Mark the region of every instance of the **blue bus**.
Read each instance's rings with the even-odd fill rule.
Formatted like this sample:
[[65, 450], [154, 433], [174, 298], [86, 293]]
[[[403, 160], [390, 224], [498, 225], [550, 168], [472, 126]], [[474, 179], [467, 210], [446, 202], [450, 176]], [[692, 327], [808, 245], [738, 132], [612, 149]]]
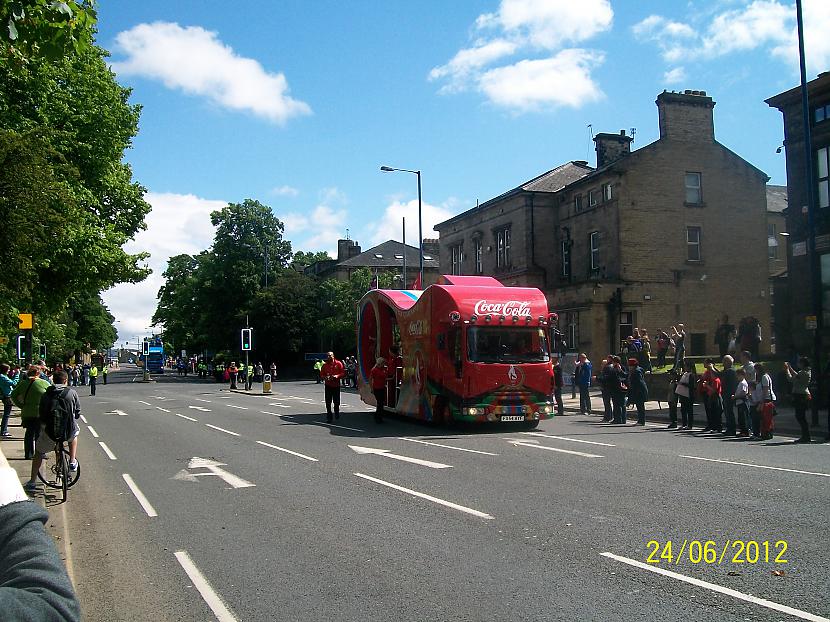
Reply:
[[147, 353], [142, 355], [142, 359], [145, 363], [145, 368], [151, 373], [164, 373], [164, 360], [165, 360], [163, 343], [161, 339], [157, 337], [145, 339], [144, 349]]

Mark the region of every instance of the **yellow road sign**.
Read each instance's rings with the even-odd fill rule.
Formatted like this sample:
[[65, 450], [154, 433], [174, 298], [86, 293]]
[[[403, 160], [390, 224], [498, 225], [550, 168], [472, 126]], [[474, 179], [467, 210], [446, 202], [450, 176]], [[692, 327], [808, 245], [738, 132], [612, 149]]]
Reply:
[[29, 313], [18, 313], [19, 321], [19, 329], [25, 330], [26, 329], [33, 329], [33, 314]]

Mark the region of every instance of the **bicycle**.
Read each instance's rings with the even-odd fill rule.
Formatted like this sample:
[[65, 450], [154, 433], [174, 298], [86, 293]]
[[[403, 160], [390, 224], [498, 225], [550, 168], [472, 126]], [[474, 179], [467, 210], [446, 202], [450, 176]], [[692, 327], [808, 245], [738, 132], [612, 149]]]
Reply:
[[[69, 452], [65, 441], [56, 441], [54, 450], [55, 462], [48, 467], [42, 466], [38, 473], [38, 478], [48, 487], [62, 490], [62, 499], [64, 503], [67, 499], [68, 488], [72, 486], [78, 481], [80, 474], [80, 464], [76, 456], [76, 462], [77, 468], [73, 472], [69, 467], [70, 463]], [[49, 460], [47, 456], [44, 460]], [[46, 470], [46, 475], [42, 474]]]

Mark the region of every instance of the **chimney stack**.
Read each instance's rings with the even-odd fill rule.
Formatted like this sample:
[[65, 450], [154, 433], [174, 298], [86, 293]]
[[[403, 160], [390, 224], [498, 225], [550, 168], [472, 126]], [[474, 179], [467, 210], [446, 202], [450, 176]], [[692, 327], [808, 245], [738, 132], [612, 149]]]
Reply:
[[354, 240], [346, 239], [338, 239], [338, 248], [337, 261], [341, 262], [360, 254], [361, 248]]
[[670, 92], [665, 91], [658, 96], [656, 102], [658, 108], [660, 139], [691, 141], [714, 141], [713, 109], [716, 103], [703, 91], [686, 90], [682, 93]]
[[633, 137], [627, 136], [625, 130], [620, 130], [620, 134], [602, 133], [597, 134], [594, 138], [595, 146], [597, 157], [597, 168], [600, 168], [620, 158], [630, 154], [630, 147]]

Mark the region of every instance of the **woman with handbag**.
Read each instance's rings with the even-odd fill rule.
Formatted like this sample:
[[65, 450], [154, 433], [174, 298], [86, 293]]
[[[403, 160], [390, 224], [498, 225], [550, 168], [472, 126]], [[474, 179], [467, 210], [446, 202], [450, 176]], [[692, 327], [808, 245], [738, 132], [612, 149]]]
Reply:
[[793, 442], [811, 444], [811, 438], [809, 426], [806, 416], [807, 405], [811, 399], [811, 394], [809, 388], [811, 377], [810, 360], [806, 357], [799, 358], [799, 367], [798, 371], [794, 370], [787, 361], [784, 364], [784, 370], [792, 386], [792, 398], [795, 412], [795, 416], [801, 428], [801, 437]]

